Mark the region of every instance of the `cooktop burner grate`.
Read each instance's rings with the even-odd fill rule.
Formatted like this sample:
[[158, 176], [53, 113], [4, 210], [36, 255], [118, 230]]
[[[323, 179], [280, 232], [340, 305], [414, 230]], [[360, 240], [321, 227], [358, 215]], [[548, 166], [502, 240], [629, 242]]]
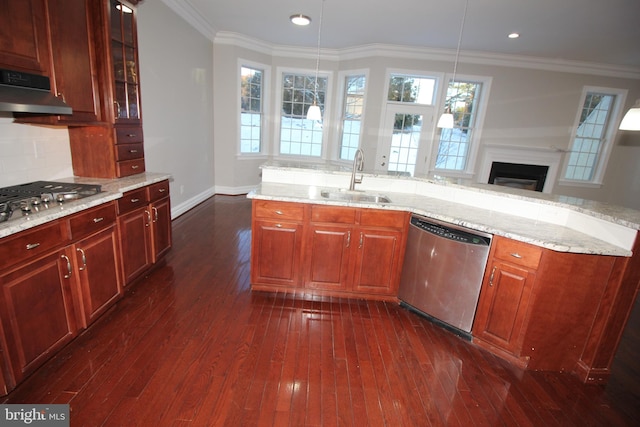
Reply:
[[91, 196], [101, 192], [101, 186], [96, 184], [86, 184], [40, 181], [30, 183], [0, 188], [0, 223], [20, 216], [13, 213], [16, 212], [21, 213], [21, 216], [27, 216], [31, 214], [51, 207], [57, 204], [59, 205], [65, 202]]

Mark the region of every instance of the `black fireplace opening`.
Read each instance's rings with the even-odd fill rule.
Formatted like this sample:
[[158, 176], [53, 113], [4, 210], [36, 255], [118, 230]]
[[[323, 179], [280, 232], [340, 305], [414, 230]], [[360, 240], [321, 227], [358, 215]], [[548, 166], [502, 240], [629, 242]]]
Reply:
[[490, 173], [488, 183], [491, 184], [542, 192], [544, 187], [545, 182], [549, 167], [541, 165], [522, 164], [498, 162], [493, 162]]

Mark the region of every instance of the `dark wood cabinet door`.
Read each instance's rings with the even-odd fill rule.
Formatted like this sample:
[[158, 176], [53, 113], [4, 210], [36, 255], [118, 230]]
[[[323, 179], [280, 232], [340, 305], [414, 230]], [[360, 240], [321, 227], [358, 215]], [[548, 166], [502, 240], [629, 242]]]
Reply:
[[399, 277], [399, 268], [401, 253], [402, 232], [362, 228], [358, 228], [355, 234], [353, 244], [357, 246], [357, 258], [354, 271], [353, 290], [359, 292], [381, 294], [390, 294], [396, 291], [397, 282]]
[[118, 250], [116, 230], [115, 225], [81, 241], [74, 245], [76, 271], [78, 276], [77, 280], [81, 302], [82, 315], [80, 320], [83, 327], [87, 327], [90, 324], [122, 296], [122, 285], [120, 275], [120, 265], [118, 257]]
[[46, 8], [44, 0], [0, 0], [0, 68], [29, 72], [42, 75], [49, 75], [50, 59], [46, 21]]
[[74, 338], [77, 331], [71, 291], [71, 276], [72, 272], [71, 261], [63, 252], [54, 252], [1, 276], [0, 317], [5, 335], [5, 342], [7, 346], [3, 351], [9, 360], [14, 384], [32, 372], [58, 350]]
[[153, 263], [157, 262], [165, 253], [169, 251], [172, 245], [171, 213], [170, 208], [170, 200], [169, 197], [153, 203], [150, 207], [150, 211], [152, 220], [153, 234]]
[[308, 273], [305, 283], [307, 287], [321, 289], [347, 290], [349, 275], [349, 255], [352, 244], [352, 226], [342, 226], [318, 225], [310, 227], [308, 241], [308, 253], [305, 263], [308, 269]]
[[73, 110], [73, 115], [62, 115], [57, 118], [60, 123], [94, 123], [100, 120], [100, 104], [97, 83], [93, 36], [97, 31], [91, 26], [88, 4], [88, 0], [48, 0], [48, 9], [51, 35], [53, 58], [53, 72], [52, 79], [55, 85], [55, 91]]
[[145, 208], [135, 210], [123, 215], [118, 218], [120, 240], [121, 244], [121, 258], [124, 275], [124, 279], [125, 285], [128, 284], [145, 271], [152, 265], [151, 236], [151, 214], [146, 206]]
[[302, 244], [302, 225], [298, 223], [269, 221], [255, 221], [252, 236], [253, 240], [252, 249], [251, 282], [257, 284], [268, 284], [292, 287], [300, 286], [300, 272]]
[[482, 288], [474, 325], [474, 336], [518, 356], [523, 326], [530, 298], [532, 283], [535, 276], [533, 272], [521, 267], [499, 261], [495, 261], [489, 268], [490, 273]]

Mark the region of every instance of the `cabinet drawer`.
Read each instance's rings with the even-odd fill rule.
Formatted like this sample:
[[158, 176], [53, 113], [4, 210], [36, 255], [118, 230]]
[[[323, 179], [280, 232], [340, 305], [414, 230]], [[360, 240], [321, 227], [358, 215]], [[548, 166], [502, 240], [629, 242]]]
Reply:
[[254, 201], [255, 216], [261, 218], [269, 218], [279, 220], [283, 219], [296, 220], [303, 220], [304, 216], [304, 204], [281, 202], [277, 202], [261, 200]]
[[169, 196], [169, 180], [164, 180], [166, 181], [159, 182], [148, 186], [148, 197], [150, 202], [153, 202], [162, 198]]
[[70, 240], [70, 236], [68, 228], [68, 222], [64, 220], [59, 220], [29, 230], [18, 233], [0, 240], [0, 269], [4, 268], [36, 255], [42, 254], [54, 248], [60, 248], [66, 245]]
[[122, 161], [137, 159], [144, 157], [143, 143], [136, 143], [134, 144], [120, 144], [116, 146], [117, 154], [117, 160]]
[[146, 186], [139, 189], [130, 191], [125, 193], [121, 199], [118, 199], [118, 213], [121, 214], [133, 210], [137, 208], [142, 207], [148, 204], [148, 199]]
[[71, 237], [75, 240], [100, 230], [114, 223], [116, 219], [116, 209], [115, 202], [111, 202], [75, 215], [70, 218]]
[[354, 224], [356, 220], [356, 216], [357, 210], [354, 208], [346, 208], [330, 206], [325, 206], [313, 205], [311, 212], [311, 222], [328, 222], [333, 223]]
[[374, 226], [394, 228], [402, 229], [407, 225], [409, 220], [406, 212], [369, 209], [361, 209], [360, 224], [367, 226]]
[[116, 144], [123, 144], [136, 143], [143, 142], [143, 134], [142, 127], [136, 126], [127, 126], [125, 127], [119, 126], [115, 128], [116, 134]]
[[538, 267], [543, 249], [536, 246], [496, 236], [494, 239], [494, 243], [496, 246], [493, 257], [495, 257], [514, 264], [534, 269]]
[[139, 159], [131, 160], [117, 162], [117, 171], [118, 177], [124, 177], [132, 175], [141, 173], [145, 171], [145, 166], [144, 157]]

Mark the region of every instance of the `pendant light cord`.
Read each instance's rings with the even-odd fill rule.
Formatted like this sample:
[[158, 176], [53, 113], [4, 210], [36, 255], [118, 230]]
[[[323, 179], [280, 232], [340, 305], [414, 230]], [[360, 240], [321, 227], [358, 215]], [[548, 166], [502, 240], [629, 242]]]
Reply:
[[468, 6], [468, 0], [466, 0], [460, 29], [457, 47], [455, 59], [454, 64], [453, 76], [452, 83], [456, 84], [455, 83], [457, 68], [463, 33], [466, 17]]
[[317, 104], [318, 94], [318, 77], [319, 71], [320, 51], [321, 33], [323, 16], [324, 4], [324, 0], [321, 0], [321, 7], [319, 23], [318, 29], [317, 46], [316, 68], [315, 75], [315, 79], [314, 92], [315, 90], [314, 99], [314, 103]]

